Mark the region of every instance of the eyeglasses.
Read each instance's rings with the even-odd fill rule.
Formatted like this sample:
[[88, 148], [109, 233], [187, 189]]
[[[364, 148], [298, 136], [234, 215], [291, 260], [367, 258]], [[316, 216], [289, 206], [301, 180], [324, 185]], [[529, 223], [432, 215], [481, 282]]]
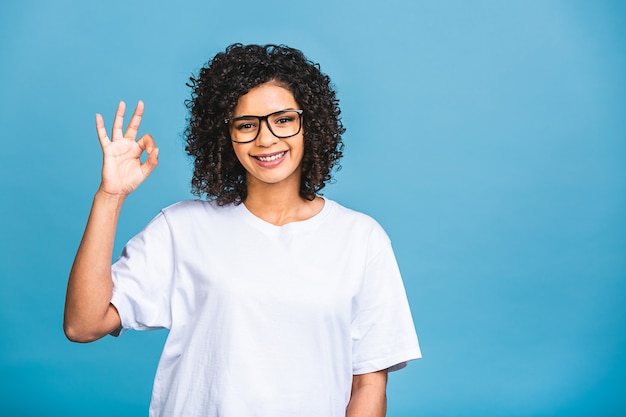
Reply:
[[288, 138], [297, 135], [301, 130], [301, 116], [304, 110], [282, 110], [263, 116], [255, 116], [247, 115], [225, 120], [229, 127], [230, 136], [232, 141], [238, 143], [247, 143], [256, 140], [259, 134], [261, 126], [261, 122], [265, 121], [271, 133], [278, 138]]

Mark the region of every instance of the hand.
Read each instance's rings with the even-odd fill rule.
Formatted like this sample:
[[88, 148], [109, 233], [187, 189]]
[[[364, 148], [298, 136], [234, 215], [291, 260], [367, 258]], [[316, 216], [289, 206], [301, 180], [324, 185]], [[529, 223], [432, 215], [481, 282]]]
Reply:
[[[96, 129], [103, 153], [102, 181], [100, 186], [100, 190], [110, 195], [125, 196], [133, 191], [149, 176], [158, 163], [158, 150], [151, 135], [147, 134], [142, 136], [139, 140], [135, 141], [140, 124], [144, 109], [144, 103], [139, 101], [124, 135], [122, 132], [125, 109], [125, 104], [122, 100], [118, 106], [112, 130], [112, 140], [108, 138], [102, 115], [96, 114]], [[140, 158], [144, 150], [149, 156], [143, 164]]]

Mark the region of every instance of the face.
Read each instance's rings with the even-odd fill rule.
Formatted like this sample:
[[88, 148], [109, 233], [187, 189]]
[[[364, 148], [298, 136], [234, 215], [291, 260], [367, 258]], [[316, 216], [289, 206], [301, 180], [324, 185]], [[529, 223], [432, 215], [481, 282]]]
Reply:
[[[247, 172], [248, 190], [258, 184], [292, 184], [297, 192], [299, 188], [301, 171], [301, 163], [304, 152], [303, 129], [295, 136], [281, 139], [275, 136], [268, 127], [266, 121], [261, 121], [258, 135], [256, 139], [247, 143], [232, 143], [236, 156]], [[244, 116], [261, 116], [287, 109], [300, 109], [292, 93], [288, 90], [273, 82], [258, 85], [246, 94], [240, 97], [234, 112], [233, 118]]]

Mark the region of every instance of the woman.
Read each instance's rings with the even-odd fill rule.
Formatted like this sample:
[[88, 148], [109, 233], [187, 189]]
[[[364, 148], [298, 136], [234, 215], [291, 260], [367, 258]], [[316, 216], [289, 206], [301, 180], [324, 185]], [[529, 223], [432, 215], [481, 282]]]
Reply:
[[[420, 354], [405, 293], [388, 237], [373, 219], [318, 196], [342, 154], [340, 109], [329, 79], [299, 51], [288, 47], [234, 44], [216, 56], [191, 81], [190, 119], [186, 132], [188, 153], [194, 158], [193, 191], [209, 201], [184, 201], [162, 210], [151, 223], [128, 243], [119, 259], [110, 266], [117, 219], [126, 196], [151, 174], [158, 162], [158, 150], [150, 134], [136, 140], [144, 105], [139, 102], [123, 134], [124, 103], [119, 104], [109, 141], [101, 115], [96, 115], [96, 126], [104, 156], [101, 182], [69, 279], [63, 330], [71, 341], [87, 342], [126, 330], [170, 329], [154, 382], [150, 414], [156, 416], [381, 416], [385, 415], [387, 371], [401, 368]], [[144, 164], [139, 160], [143, 151], [149, 155]]]

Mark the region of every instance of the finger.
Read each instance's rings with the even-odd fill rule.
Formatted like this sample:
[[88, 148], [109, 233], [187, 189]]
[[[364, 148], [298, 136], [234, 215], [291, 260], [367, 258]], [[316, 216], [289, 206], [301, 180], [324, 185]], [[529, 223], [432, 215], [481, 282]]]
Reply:
[[143, 172], [146, 177], [149, 176], [156, 167], [158, 164], [158, 158], [159, 148], [154, 147], [149, 154], [149, 156], [147, 160], [142, 164], [142, 168]]
[[113, 125], [112, 136], [112, 141], [118, 140], [123, 138], [123, 135], [122, 131], [124, 119], [125, 107], [125, 101], [120, 101], [116, 113]]
[[156, 146], [153, 137], [149, 134], [144, 134], [137, 142], [138, 146], [144, 151], [146, 151], [149, 155]]
[[106, 131], [103, 118], [101, 114], [96, 114], [96, 128], [99, 140], [102, 147], [104, 147], [108, 142], [109, 144], [109, 139]]
[[137, 142], [141, 149], [146, 151], [148, 154], [148, 158], [142, 165], [142, 171], [146, 177], [151, 174], [151, 173], [158, 164], [158, 157], [159, 149], [155, 147], [155, 142], [150, 134], [146, 134], [141, 137]]
[[144, 105], [143, 101], [139, 100], [129, 124], [124, 135], [124, 137], [131, 140], [135, 140], [141, 121], [144, 109]]

